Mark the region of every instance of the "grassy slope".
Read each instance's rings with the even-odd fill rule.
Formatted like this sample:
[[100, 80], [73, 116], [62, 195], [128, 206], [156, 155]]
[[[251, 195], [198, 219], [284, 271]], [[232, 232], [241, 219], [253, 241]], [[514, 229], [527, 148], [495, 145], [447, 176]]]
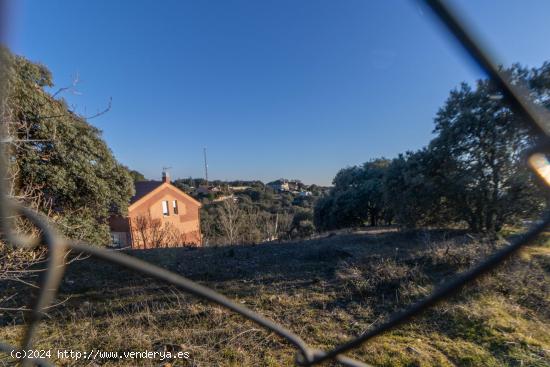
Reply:
[[[286, 326], [316, 347], [329, 348], [364, 331], [394, 311], [431, 291], [436, 284], [471, 265], [490, 250], [488, 245], [481, 246], [470, 236], [433, 233], [418, 235], [391, 233], [358, 233], [296, 243], [197, 249], [169, 249], [134, 252], [135, 255], [168, 268], [211, 287]], [[190, 350], [192, 363], [175, 362], [171, 365], [224, 366], [280, 366], [293, 365], [295, 351], [284, 341], [218, 306], [213, 306], [171, 288], [94, 260], [86, 260], [71, 264], [59, 298], [72, 297], [54, 311], [41, 328], [39, 344], [46, 348], [125, 350]], [[550, 366], [550, 247], [542, 239], [539, 244], [528, 249], [490, 276], [465, 290], [451, 301], [436, 307], [414, 322], [375, 339], [350, 355], [375, 365], [388, 366]], [[22, 329], [18, 317], [12, 320], [0, 329], [0, 338], [15, 342]], [[100, 361], [106, 365], [163, 365], [156, 361]]]

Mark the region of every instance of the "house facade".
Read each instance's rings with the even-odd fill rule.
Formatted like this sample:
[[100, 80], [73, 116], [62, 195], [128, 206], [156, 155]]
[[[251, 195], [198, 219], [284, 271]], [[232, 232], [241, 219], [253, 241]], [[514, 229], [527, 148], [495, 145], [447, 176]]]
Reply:
[[289, 191], [289, 181], [285, 179], [281, 179], [268, 183], [267, 184], [267, 185], [276, 191]]
[[280, 179], [275, 181], [267, 183], [267, 185], [276, 191], [296, 191], [300, 190], [305, 186], [298, 180], [294, 180]]
[[200, 203], [170, 183], [168, 172], [163, 172], [162, 181], [142, 181], [135, 184], [136, 194], [131, 198], [127, 217], [114, 216], [109, 219], [111, 231], [112, 245], [116, 247], [128, 247], [142, 249], [164, 247], [173, 247], [190, 245], [199, 246], [203, 243], [200, 228]]

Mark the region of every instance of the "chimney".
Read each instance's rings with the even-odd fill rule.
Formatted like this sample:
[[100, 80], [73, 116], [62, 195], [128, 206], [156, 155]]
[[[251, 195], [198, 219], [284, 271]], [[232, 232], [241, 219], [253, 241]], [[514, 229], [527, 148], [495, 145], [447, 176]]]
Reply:
[[170, 183], [170, 176], [167, 170], [163, 170], [162, 175], [162, 182], [165, 183]]

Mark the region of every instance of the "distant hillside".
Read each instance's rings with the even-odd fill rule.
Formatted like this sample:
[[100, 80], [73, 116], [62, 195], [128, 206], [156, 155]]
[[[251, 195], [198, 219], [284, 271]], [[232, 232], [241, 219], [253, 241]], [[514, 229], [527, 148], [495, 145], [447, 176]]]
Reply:
[[282, 179], [266, 184], [259, 181], [212, 181], [207, 184], [203, 179], [176, 179], [173, 184], [189, 194], [202, 203], [201, 214], [201, 229], [203, 236], [203, 244], [207, 246], [219, 244], [248, 244], [261, 243], [277, 240], [288, 240], [302, 238], [310, 238], [316, 231], [313, 221], [313, 209], [317, 201], [328, 193], [328, 188], [315, 185], [305, 185], [299, 181]]

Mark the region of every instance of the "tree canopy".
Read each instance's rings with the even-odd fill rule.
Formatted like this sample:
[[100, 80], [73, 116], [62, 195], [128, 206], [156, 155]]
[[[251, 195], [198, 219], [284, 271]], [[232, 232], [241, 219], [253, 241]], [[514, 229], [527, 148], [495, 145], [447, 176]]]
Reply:
[[[488, 80], [479, 80], [474, 87], [464, 83], [450, 92], [447, 100], [435, 116], [435, 137], [428, 146], [416, 152], [407, 152], [390, 161], [383, 159], [373, 160], [362, 165], [343, 169], [334, 177], [334, 186], [329, 195], [318, 202], [315, 211], [315, 221], [319, 228], [326, 229], [363, 225], [368, 221], [375, 226], [381, 218], [388, 224], [395, 218], [399, 224], [409, 227], [425, 225], [457, 225], [466, 224], [472, 231], [497, 232], [506, 224], [512, 224], [539, 214], [546, 204], [546, 199], [523, 160], [523, 152], [535, 142], [536, 136], [530, 129], [510, 108], [497, 88]], [[545, 63], [541, 68], [529, 70], [516, 65], [505, 71], [514, 82], [527, 85], [535, 102], [548, 108], [550, 104], [550, 63]]]
[[38, 208], [52, 216], [60, 225], [60, 229], [68, 236], [84, 240], [94, 244], [105, 244], [109, 242], [108, 216], [112, 213], [122, 213], [126, 211], [129, 199], [133, 194], [133, 181], [126, 168], [117, 161], [101, 136], [101, 131], [88, 123], [85, 118], [71, 111], [65, 101], [50, 92], [53, 82], [51, 73], [46, 67], [10, 53], [4, 47], [1, 51], [6, 76], [5, 113], [2, 117], [6, 124], [11, 142], [8, 151], [14, 192], [17, 197], [28, 200], [40, 197]]
[[329, 195], [319, 200], [315, 209], [315, 225], [321, 229], [331, 229], [352, 226], [361, 226], [368, 220], [372, 226], [378, 225], [381, 220], [391, 223], [393, 215], [385, 201], [384, 192], [384, 177], [390, 163], [387, 159], [381, 158], [367, 162], [360, 166], [349, 167], [340, 170], [333, 180], [334, 186]]

